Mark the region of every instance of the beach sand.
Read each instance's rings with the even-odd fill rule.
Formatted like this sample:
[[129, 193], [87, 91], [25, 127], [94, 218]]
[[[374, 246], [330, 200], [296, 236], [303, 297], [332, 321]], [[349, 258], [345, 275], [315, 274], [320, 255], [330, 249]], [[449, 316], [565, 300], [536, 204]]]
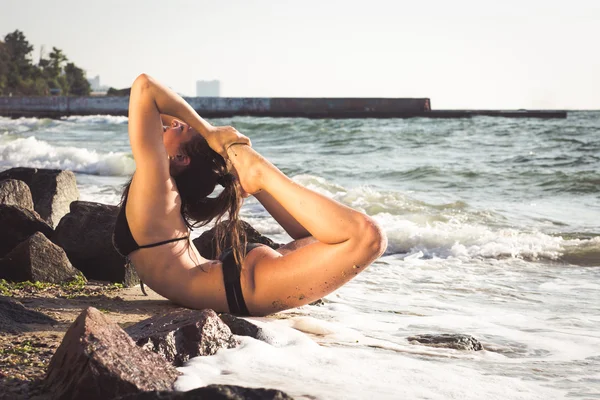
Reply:
[[124, 288], [114, 285], [98, 282], [88, 282], [85, 286], [76, 288], [67, 288], [57, 285], [48, 285], [42, 288], [37, 288], [32, 285], [21, 288], [7, 287], [3, 293], [19, 301], [29, 309], [41, 312], [56, 320], [57, 324], [51, 325], [32, 324], [26, 325], [28, 331], [15, 334], [0, 333], [0, 385], [3, 389], [0, 393], [0, 399], [44, 399], [49, 397], [43, 393], [40, 383], [44, 377], [50, 360], [56, 349], [60, 344], [66, 331], [81, 312], [90, 306], [98, 309], [123, 328], [160, 313], [164, 313], [178, 306], [146, 287], [148, 296], [143, 295], [139, 286]]

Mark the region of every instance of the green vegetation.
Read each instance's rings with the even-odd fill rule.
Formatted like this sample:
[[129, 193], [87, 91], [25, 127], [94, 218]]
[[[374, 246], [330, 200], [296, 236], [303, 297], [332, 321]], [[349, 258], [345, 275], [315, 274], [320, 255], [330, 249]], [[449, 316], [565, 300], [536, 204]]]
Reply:
[[62, 289], [71, 292], [79, 292], [83, 290], [87, 282], [85, 278], [81, 273], [76, 278], [70, 281], [59, 284], [56, 284], [36, 281], [34, 282], [29, 281], [19, 282], [9, 282], [4, 279], [0, 279], [0, 295], [8, 296], [13, 294], [18, 291], [25, 291], [30, 292], [43, 291], [53, 289]]
[[3, 372], [5, 377], [11, 377], [14, 373], [14, 377], [25, 378], [19, 372], [23, 371], [24, 367], [46, 368], [50, 358], [53, 352], [48, 349], [46, 344], [26, 339], [19, 341], [12, 341], [9, 346], [0, 348], [0, 368]]
[[32, 345], [31, 341], [26, 340], [18, 344], [14, 344], [8, 348], [4, 348], [0, 349], [0, 356], [11, 354], [16, 355], [24, 355], [32, 353], [36, 351], [36, 350]]
[[54, 46], [46, 59], [42, 53], [37, 65], [32, 63], [31, 54], [33, 47], [27, 40], [22, 31], [17, 30], [4, 36], [4, 42], [0, 41], [0, 95], [48, 95], [52, 94], [69, 95], [90, 95], [91, 88], [83, 70], [68, 60], [65, 54], [59, 49]]

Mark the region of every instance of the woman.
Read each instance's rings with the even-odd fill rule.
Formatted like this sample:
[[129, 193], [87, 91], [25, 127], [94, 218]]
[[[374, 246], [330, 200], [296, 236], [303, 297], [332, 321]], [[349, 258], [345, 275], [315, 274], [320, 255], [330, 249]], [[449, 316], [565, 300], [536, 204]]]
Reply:
[[[142, 281], [161, 295], [184, 306], [197, 309], [210, 308], [220, 312], [260, 316], [303, 305], [317, 300], [343, 285], [382, 254], [386, 246], [386, 237], [369, 217], [294, 182], [251, 148], [250, 140], [231, 127], [213, 127], [204, 120], [179, 96], [147, 75], [141, 74], [132, 85], [129, 108], [129, 137], [137, 169], [125, 192], [113, 239], [116, 248], [130, 259]], [[254, 195], [295, 241], [277, 251], [265, 246], [245, 244], [237, 219], [243, 196]], [[203, 225], [215, 218], [219, 220], [227, 212], [231, 222], [222, 236], [229, 235], [232, 248], [223, 251], [218, 261], [203, 259], [189, 239], [189, 229], [195, 223]], [[207, 197], [218, 183], [225, 188], [217, 198]]]

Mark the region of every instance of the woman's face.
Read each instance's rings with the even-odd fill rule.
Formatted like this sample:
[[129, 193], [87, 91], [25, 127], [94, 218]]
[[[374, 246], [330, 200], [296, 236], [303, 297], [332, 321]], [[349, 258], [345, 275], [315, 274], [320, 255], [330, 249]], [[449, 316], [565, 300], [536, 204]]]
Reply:
[[180, 155], [180, 150], [181, 144], [191, 140], [192, 137], [198, 133], [195, 130], [187, 124], [174, 118], [169, 126], [163, 126], [163, 142], [167, 152], [170, 157], [174, 157]]

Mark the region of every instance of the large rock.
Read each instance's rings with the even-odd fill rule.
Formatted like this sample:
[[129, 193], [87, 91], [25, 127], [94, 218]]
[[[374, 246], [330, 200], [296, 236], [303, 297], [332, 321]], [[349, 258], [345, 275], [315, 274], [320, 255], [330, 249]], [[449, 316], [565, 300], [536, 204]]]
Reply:
[[167, 314], [153, 317], [126, 328], [126, 332], [136, 341], [137, 345], [159, 354], [176, 366], [180, 366], [192, 357], [211, 355], [215, 354], [219, 349], [235, 347], [238, 343], [233, 337], [231, 331], [221, 320], [213, 310], [208, 309], [200, 311], [182, 308]]
[[414, 344], [419, 344], [432, 347], [442, 347], [460, 350], [475, 351], [483, 350], [482, 344], [476, 339], [469, 335], [459, 334], [424, 334], [422, 335], [417, 335], [406, 338], [408, 341]]
[[227, 313], [223, 313], [219, 315], [221, 319], [229, 328], [234, 335], [243, 336], [248, 336], [258, 340], [260, 340], [270, 344], [276, 344], [276, 338], [271, 334], [262, 328], [247, 320], [232, 315]]
[[39, 231], [49, 238], [53, 235], [53, 230], [49, 225], [42, 220], [36, 212], [18, 206], [10, 205], [0, 204], [0, 257], [2, 257], [15, 248], [20, 243], [25, 240], [33, 234]]
[[148, 392], [123, 396], [114, 400], [292, 400], [293, 398], [281, 391], [274, 389], [252, 388], [248, 388], [232, 385], [210, 385], [208, 386], [199, 388], [185, 392]]
[[35, 211], [49, 224], [54, 227], [69, 210], [69, 206], [71, 202], [79, 199], [79, 192], [76, 183], [75, 175], [70, 171], [18, 167], [7, 170], [0, 173], [0, 180], [7, 179], [14, 179], [23, 181], [29, 186], [32, 195]]
[[[211, 229], [202, 233], [199, 237], [193, 240], [193, 242], [200, 254], [205, 258], [215, 260], [218, 256], [216, 253], [216, 247], [215, 232], [217, 225]], [[261, 234], [248, 223], [244, 221], [240, 221], [243, 229], [245, 231], [248, 243], [259, 243], [264, 244], [274, 249], [278, 249], [281, 245], [274, 242], [272, 240]], [[225, 244], [224, 248], [230, 247], [231, 245], [228, 239]], [[222, 221], [219, 225], [227, 224], [229, 221]]]
[[112, 322], [99, 311], [91, 307], [81, 313], [66, 333], [62, 342], [49, 363], [47, 374], [43, 383], [51, 398], [59, 400], [68, 399], [105, 400], [132, 393], [147, 391], [166, 391], [173, 390], [173, 385], [179, 374], [177, 370], [157, 354], [139, 348], [127, 334], [116, 324]]
[[89, 279], [93, 279], [121, 283], [128, 287], [139, 283], [139, 279], [134, 269], [126, 266], [126, 260], [114, 248], [112, 241], [112, 235], [119, 207], [106, 205], [98, 203], [81, 201], [76, 201], [71, 204], [69, 213], [62, 218], [55, 231], [53, 241], [64, 249], [72, 264], [78, 269]]
[[0, 204], [14, 205], [31, 210], [34, 210], [34, 206], [30, 189], [28, 185], [23, 181], [11, 179], [8, 179], [0, 181]]
[[63, 249], [51, 242], [46, 236], [38, 231], [31, 236], [16, 247], [2, 259], [0, 259], [0, 278], [18, 282], [27, 281], [36, 281], [52, 283], [60, 283], [73, 280], [82, 274], [81, 272], [75, 269], [71, 264]]
[[53, 324], [58, 322], [55, 320], [39, 312], [27, 309], [23, 304], [9, 297], [4, 296], [0, 296], [0, 333], [9, 333], [16, 334], [28, 330], [27, 324]]

